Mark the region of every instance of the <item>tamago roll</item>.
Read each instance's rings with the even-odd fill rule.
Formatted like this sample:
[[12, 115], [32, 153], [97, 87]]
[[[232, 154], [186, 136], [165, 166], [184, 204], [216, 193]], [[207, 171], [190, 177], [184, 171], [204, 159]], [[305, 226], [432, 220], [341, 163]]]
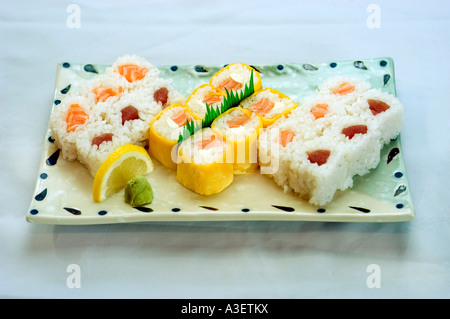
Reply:
[[232, 183], [234, 177], [233, 170], [233, 161], [228, 158], [229, 146], [218, 132], [211, 128], [204, 128], [182, 141], [178, 149], [177, 179], [180, 184], [194, 192], [203, 195], [210, 195], [218, 193], [222, 191]]
[[148, 135], [149, 137], [149, 153], [151, 157], [156, 159], [167, 168], [170, 168], [175, 170], [177, 165], [176, 160], [177, 153], [175, 148], [178, 142], [179, 137], [183, 132], [184, 127], [187, 123], [188, 120], [200, 121], [200, 118], [187, 109], [183, 104], [173, 104], [163, 110], [154, 118], [150, 124]]
[[235, 174], [255, 173], [258, 169], [257, 140], [263, 125], [262, 119], [257, 115], [240, 107], [236, 107], [230, 109], [215, 119], [211, 126], [213, 128], [219, 131], [220, 133], [232, 147], [233, 154], [234, 170]]

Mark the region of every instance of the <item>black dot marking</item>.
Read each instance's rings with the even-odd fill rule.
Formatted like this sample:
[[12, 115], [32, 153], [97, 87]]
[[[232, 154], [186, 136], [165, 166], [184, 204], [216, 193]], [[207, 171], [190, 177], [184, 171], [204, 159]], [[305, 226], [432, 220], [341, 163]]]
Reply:
[[318, 70], [318, 67], [315, 66], [310, 64], [303, 64], [303, 68], [306, 70], [310, 71], [314, 71]]
[[70, 83], [69, 85], [65, 87], [65, 88], [60, 91], [62, 94], [67, 94], [69, 91], [71, 87]]
[[401, 172], [395, 172], [394, 175], [396, 178], [401, 178], [403, 175], [403, 173]]
[[404, 207], [405, 206], [401, 203], [398, 203], [396, 206], [396, 208], [400, 209]]
[[199, 207], [209, 210], [213, 211], [217, 211], [218, 209], [218, 208], [207, 206], [199, 206]]
[[134, 207], [132, 207], [142, 212], [144, 212], [148, 213], [153, 212], [153, 209], [148, 207], [138, 206]]
[[279, 65], [278, 64], [277, 69], [281, 71], [282, 69], [283, 71], [284, 67], [283, 65]]
[[103, 210], [102, 210], [98, 212], [98, 215], [103, 216], [107, 214], [107, 211]]
[[204, 68], [204, 67], [200, 65], [196, 65], [195, 67], [195, 71], [197, 72], [201, 72], [205, 73], [203, 72], [208, 72], [208, 70]]
[[383, 81], [384, 85], [388, 85], [387, 84], [389, 81], [391, 77], [389, 74], [385, 74], [383, 78]]
[[330, 62], [330, 67], [333, 68], [335, 68], [337, 65], [337, 63], [333, 62], [331, 64]]
[[406, 191], [407, 188], [406, 185], [399, 185], [397, 189], [395, 190], [394, 197], [397, 196], [402, 193]]
[[296, 210], [295, 209], [291, 207], [276, 205], [272, 205], [272, 207], [288, 212], [292, 212]]
[[55, 141], [55, 140], [51, 135], [50, 137], [49, 135], [48, 140], [50, 143], [54, 143]]
[[92, 64], [86, 64], [84, 67], [84, 69], [86, 72], [97, 73], [98, 73], [98, 72]]
[[400, 152], [399, 148], [395, 147], [396, 148], [391, 149], [388, 155], [387, 160], [387, 164], [389, 164]]
[[381, 65], [379, 66], [385, 67], [387, 65], [387, 61], [383, 60], [381, 60], [379, 64]]
[[30, 214], [33, 215], [34, 215], [38, 214], [38, 210], [36, 209], [32, 209], [31, 211], [30, 209]]
[[180, 210], [180, 208], [172, 208], [172, 212], [179, 212]]
[[47, 194], [47, 188], [45, 188], [45, 189], [35, 196], [35, 200], [40, 201], [44, 200]]
[[364, 208], [363, 207], [349, 206], [350, 208], [360, 211], [364, 213], [369, 213], [370, 211], [370, 209]]
[[57, 162], [60, 154], [60, 149], [57, 150], [46, 160], [46, 164], [50, 166], [54, 166]]
[[41, 179], [46, 179], [48, 176], [49, 175], [45, 173], [41, 173], [40, 176]]
[[170, 69], [172, 70], [170, 71], [174, 71], [174, 72], [178, 70], [178, 68], [175, 64], [173, 67], [172, 65]]
[[326, 212], [326, 209], [322, 208], [318, 208], [317, 211], [318, 213], [322, 213]]
[[69, 68], [70, 67], [70, 63], [66, 62], [65, 62], [61, 65], [65, 68]]
[[354, 64], [355, 67], [359, 69], [366, 70], [367, 70], [367, 68], [362, 61], [355, 61]]
[[63, 207], [63, 209], [74, 215], [81, 215], [81, 211], [78, 209], [67, 207]]
[[59, 105], [61, 102], [62, 101], [58, 99], [54, 101], [54, 103], [55, 105]]
[[248, 212], [251, 210], [247, 208], [244, 208], [240, 211], [244, 212]]

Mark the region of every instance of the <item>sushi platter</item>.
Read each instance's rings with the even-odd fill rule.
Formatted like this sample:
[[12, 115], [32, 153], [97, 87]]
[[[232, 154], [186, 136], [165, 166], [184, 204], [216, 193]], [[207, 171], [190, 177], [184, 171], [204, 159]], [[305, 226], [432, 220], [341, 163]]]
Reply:
[[[158, 74], [135, 67], [130, 74], [123, 64], [115, 67], [128, 81], [116, 82], [106, 77], [112, 65], [63, 62], [57, 65], [55, 87], [48, 130], [43, 140], [43, 149], [34, 191], [26, 218], [31, 223], [62, 225], [78, 225], [169, 221], [242, 221], [247, 220], [274, 221], [369, 222], [405, 222], [415, 218], [403, 157], [400, 132], [403, 107], [398, 101], [395, 83], [394, 62], [390, 57], [318, 63], [282, 63], [271, 65], [246, 65], [251, 85], [246, 85], [238, 104], [224, 108], [229, 100], [228, 90], [220, 91], [218, 84], [223, 70], [231, 70], [235, 63], [216, 65], [173, 65], [157, 66]], [[217, 141], [225, 122], [235, 128], [243, 123], [265, 132], [246, 139], [245, 145], [265, 145], [257, 139], [268, 136], [269, 128], [291, 129], [279, 142], [292, 153], [276, 157], [281, 170], [285, 169], [285, 175], [267, 171], [263, 163], [249, 161], [248, 156], [240, 166], [237, 160], [200, 164], [191, 158], [187, 161], [187, 144], [200, 145], [211, 153], [211, 140]], [[120, 144], [137, 144], [148, 150], [151, 168], [145, 175], [152, 191], [152, 199], [142, 205], [131, 205], [124, 200], [127, 189], [120, 189], [100, 200], [93, 199], [94, 182], [111, 152], [102, 144], [117, 149]], [[357, 79], [355, 85], [349, 80], [338, 90], [350, 90], [359, 102], [366, 91], [382, 96], [391, 105], [383, 109], [385, 103], [370, 104], [369, 114], [364, 109], [368, 104], [339, 100], [353, 106], [339, 115], [340, 110], [334, 111], [333, 100], [324, 104], [324, 96], [318, 96], [318, 91], [327, 89], [331, 79], [339, 77]], [[266, 96], [272, 95], [284, 101], [276, 118], [271, 119], [252, 115], [249, 100], [258, 94]], [[313, 171], [325, 162], [336, 167], [324, 172], [310, 171], [292, 164], [307, 153], [307, 147], [317, 142], [310, 137], [309, 127], [318, 132], [322, 145], [329, 145], [326, 155], [314, 153], [315, 159], [308, 157]], [[351, 151], [342, 151], [338, 160], [334, 156], [341, 144], [333, 136], [330, 140], [324, 135], [349, 129], [342, 141], [352, 140]], [[193, 103], [196, 94], [207, 94], [209, 103], [222, 103], [222, 112], [211, 118], [211, 107]], [[382, 112], [394, 114], [381, 124], [370, 119], [365, 125], [355, 125], [354, 114], [363, 119]], [[99, 84], [115, 86], [121, 89], [91, 96], [82, 92], [87, 85], [92, 93]], [[190, 133], [180, 124], [175, 126], [179, 133], [166, 138], [163, 125], [174, 126], [180, 118], [184, 124], [191, 122]], [[144, 81], [147, 75], [152, 86], [148, 91], [133, 86], [136, 79]], [[170, 162], [170, 148], [180, 144], [177, 155], [181, 162], [176, 165]], [[99, 105], [95, 112], [81, 106], [91, 98]], [[226, 86], [233, 89], [244, 76], [240, 74], [235, 82], [228, 79]], [[158, 103], [148, 106], [146, 95], [149, 90]], [[333, 187], [331, 192], [319, 191], [315, 184]], [[342, 161], [358, 161], [366, 166], [343, 165]], [[303, 123], [302, 117], [311, 116], [315, 126]], [[136, 115], [140, 107], [150, 110], [147, 115]], [[370, 134], [373, 127], [383, 132], [383, 136]], [[267, 97], [257, 107], [267, 109]], [[312, 180], [313, 187], [297, 180]], [[91, 125], [94, 129], [79, 129], [83, 125]], [[115, 102], [109, 104], [101, 99], [111, 98]], [[67, 121], [60, 130], [59, 119]], [[95, 126], [100, 122], [107, 122], [106, 127]], [[131, 93], [121, 98], [122, 90]], [[308, 104], [318, 98], [323, 102]], [[255, 153], [260, 155], [263, 150], [261, 146]], [[337, 124], [348, 123], [346, 129]], [[224, 143], [223, 149], [228, 149], [229, 143]], [[337, 113], [333, 118], [326, 113]], [[206, 137], [197, 137], [203, 131]], [[225, 158], [225, 152], [217, 157]], [[124, 115], [129, 123], [125, 125]]]

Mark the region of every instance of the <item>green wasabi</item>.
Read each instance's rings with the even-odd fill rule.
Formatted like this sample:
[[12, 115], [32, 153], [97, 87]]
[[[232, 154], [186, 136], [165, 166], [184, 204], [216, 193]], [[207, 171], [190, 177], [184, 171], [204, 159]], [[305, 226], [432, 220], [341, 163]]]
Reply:
[[140, 206], [148, 204], [152, 202], [153, 198], [153, 191], [151, 186], [147, 179], [143, 176], [137, 176], [130, 180], [127, 184], [125, 188], [125, 202], [133, 206]]

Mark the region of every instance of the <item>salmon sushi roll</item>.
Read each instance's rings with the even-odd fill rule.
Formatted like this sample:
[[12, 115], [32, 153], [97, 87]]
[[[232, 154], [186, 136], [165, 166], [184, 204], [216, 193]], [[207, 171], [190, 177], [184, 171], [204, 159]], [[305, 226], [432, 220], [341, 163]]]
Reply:
[[216, 131], [210, 128], [204, 128], [182, 141], [178, 149], [178, 161], [176, 177], [179, 183], [185, 187], [198, 194], [205, 195], [211, 195], [219, 193], [226, 189], [232, 182], [234, 178], [233, 169], [233, 162], [228, 159], [229, 146], [220, 134]]
[[366, 81], [343, 75], [338, 75], [329, 78], [322, 82], [318, 87], [317, 94], [321, 94], [330, 95], [336, 98], [342, 103], [350, 104], [356, 101], [359, 96], [371, 88], [370, 83]]
[[187, 108], [201, 118], [205, 117], [207, 109], [206, 105], [216, 108], [221, 106], [224, 101], [225, 96], [226, 96], [223, 92], [209, 84], [203, 84], [196, 88], [190, 95], [186, 100], [186, 104]]
[[93, 101], [93, 105], [101, 105], [101, 103], [113, 103], [119, 99], [124, 92], [123, 82], [117, 76], [106, 74], [98, 74], [93, 78], [87, 81], [80, 93], [83, 96]]
[[289, 97], [282, 93], [274, 89], [270, 88], [266, 88], [256, 92], [242, 101], [240, 104], [241, 107], [259, 115], [263, 121], [263, 126], [266, 127], [272, 124], [279, 118], [284, 115], [289, 114], [292, 110], [298, 106], [298, 103], [294, 103]]
[[88, 129], [90, 125], [101, 119], [92, 107], [92, 101], [85, 97], [75, 97], [68, 97], [62, 101], [60, 105], [55, 105], [53, 109], [49, 125], [52, 131], [52, 137], [61, 151], [62, 157], [71, 161], [77, 159], [78, 155], [76, 144], [76, 142], [81, 132]]
[[232, 147], [233, 154], [234, 170], [235, 174], [239, 174], [254, 173], [258, 171], [257, 140], [260, 133], [263, 127], [262, 119], [257, 115], [240, 107], [236, 107], [230, 109], [215, 119], [211, 126], [212, 128], [217, 130]]
[[254, 91], [256, 92], [262, 89], [262, 85], [261, 78], [259, 72], [250, 66], [246, 64], [242, 63], [232, 63], [221, 69], [212, 76], [210, 80], [209, 84], [214, 87], [225, 93], [226, 91], [238, 93], [239, 95], [245, 90], [245, 86], [249, 86], [252, 72], [253, 74]]
[[141, 86], [150, 84], [154, 80], [159, 78], [160, 72], [156, 67], [143, 58], [135, 55], [125, 55], [116, 59], [110, 67], [106, 69], [105, 74], [111, 77], [117, 77], [119, 78], [124, 89], [132, 89]]
[[177, 165], [177, 156], [176, 147], [188, 121], [193, 121], [199, 125], [201, 124], [201, 119], [181, 104], [173, 104], [160, 112], [151, 122], [148, 130], [149, 144], [149, 148], [148, 148], [150, 156], [156, 159], [166, 167], [175, 170]]

